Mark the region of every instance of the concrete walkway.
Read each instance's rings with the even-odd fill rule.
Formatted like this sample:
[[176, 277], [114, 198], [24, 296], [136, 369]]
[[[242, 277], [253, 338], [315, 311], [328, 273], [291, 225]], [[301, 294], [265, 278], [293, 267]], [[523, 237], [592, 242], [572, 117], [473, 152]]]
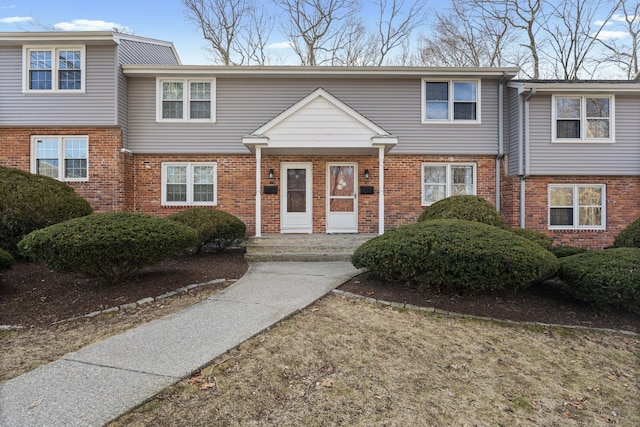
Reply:
[[67, 355], [61, 359], [0, 384], [0, 425], [5, 427], [48, 426], [102, 426], [146, 401], [167, 387], [190, 375], [230, 349], [317, 300], [359, 272], [348, 262], [268, 262], [250, 264], [248, 272], [236, 283], [206, 300], [180, 312], [161, 318]]

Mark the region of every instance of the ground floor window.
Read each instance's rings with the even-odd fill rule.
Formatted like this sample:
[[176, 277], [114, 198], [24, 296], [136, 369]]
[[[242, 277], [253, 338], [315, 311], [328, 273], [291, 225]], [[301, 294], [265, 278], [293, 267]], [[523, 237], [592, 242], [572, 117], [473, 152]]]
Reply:
[[570, 185], [554, 184], [549, 186], [549, 229], [605, 229], [605, 185], [574, 184]]
[[88, 181], [88, 136], [33, 136], [31, 139], [31, 172], [35, 174], [47, 176], [62, 181]]
[[162, 205], [191, 205], [212, 206], [217, 204], [217, 163], [162, 163]]
[[476, 195], [476, 164], [470, 163], [423, 163], [422, 168], [422, 206], [428, 206], [444, 198], [456, 195]]

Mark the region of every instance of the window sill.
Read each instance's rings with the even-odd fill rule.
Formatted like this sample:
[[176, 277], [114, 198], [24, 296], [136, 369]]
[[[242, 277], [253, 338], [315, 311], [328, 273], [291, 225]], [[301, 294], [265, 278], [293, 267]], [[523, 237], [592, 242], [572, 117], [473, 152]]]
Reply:
[[551, 142], [555, 144], [613, 144], [617, 141], [609, 139], [554, 139]]
[[462, 125], [466, 126], [471, 125], [480, 125], [483, 123], [479, 120], [422, 120], [421, 124], [426, 125]]

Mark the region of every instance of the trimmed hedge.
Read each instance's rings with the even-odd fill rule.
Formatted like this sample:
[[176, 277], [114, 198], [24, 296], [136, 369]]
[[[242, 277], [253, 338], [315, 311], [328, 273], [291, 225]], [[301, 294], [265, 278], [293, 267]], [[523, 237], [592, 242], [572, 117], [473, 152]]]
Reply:
[[618, 248], [623, 247], [627, 247], [640, 248], [640, 218], [633, 222], [629, 225], [617, 235], [614, 239], [613, 246]]
[[551, 250], [553, 243], [553, 238], [541, 232], [535, 230], [519, 228], [509, 228], [508, 230], [515, 234], [525, 238], [538, 244], [547, 250]]
[[84, 199], [77, 195], [73, 189], [66, 184], [45, 176], [35, 175], [15, 169], [0, 166], [0, 247], [16, 255], [18, 254], [16, 244], [26, 235], [35, 230], [39, 229], [74, 218], [89, 215], [92, 211], [90, 204]]
[[366, 268], [382, 278], [407, 282], [422, 288], [431, 288], [444, 292], [476, 293], [497, 291], [507, 288], [524, 288], [554, 275], [559, 265], [557, 258], [539, 245], [506, 230], [480, 223], [460, 220], [433, 220], [400, 227], [366, 242], [353, 253], [352, 262], [356, 268]]
[[225, 248], [237, 245], [244, 239], [246, 231], [246, 225], [238, 218], [233, 215], [223, 211], [200, 207], [185, 210], [167, 217], [169, 219], [184, 224], [193, 228], [198, 231], [201, 243], [199, 249], [203, 246], [218, 248]]
[[573, 295], [578, 299], [602, 308], [622, 308], [640, 314], [640, 248], [615, 248], [588, 252], [563, 258], [562, 257], [559, 276], [570, 288]]
[[0, 249], [0, 271], [7, 270], [11, 268], [15, 262], [13, 256], [8, 252], [4, 250]]
[[140, 269], [160, 261], [182, 250], [194, 247], [198, 242], [198, 234], [196, 230], [177, 222], [149, 215], [118, 212], [97, 214], [71, 220], [32, 232], [19, 242], [18, 247], [23, 255], [31, 258], [56, 271], [68, 271], [99, 279], [104, 282], [114, 284], [131, 277]]
[[492, 204], [478, 196], [468, 195], [460, 195], [446, 198], [439, 201], [426, 208], [418, 218], [418, 222], [427, 221], [437, 219], [456, 219], [477, 222], [504, 228], [505, 226], [504, 222], [500, 215]]
[[587, 252], [587, 250], [583, 248], [570, 246], [553, 246], [550, 250], [557, 258], [561, 258], [570, 256], [582, 253]]

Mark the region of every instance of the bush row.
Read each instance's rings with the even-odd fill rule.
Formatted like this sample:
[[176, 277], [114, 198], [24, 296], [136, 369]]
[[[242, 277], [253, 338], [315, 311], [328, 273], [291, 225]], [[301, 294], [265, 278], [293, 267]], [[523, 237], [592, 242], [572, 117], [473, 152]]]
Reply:
[[73, 218], [89, 215], [92, 211], [90, 204], [75, 193], [73, 189], [66, 184], [45, 176], [32, 174], [15, 169], [0, 166], [0, 248], [17, 255], [16, 244], [26, 235], [31, 232]]
[[486, 224], [461, 220], [444, 219], [425, 221], [391, 230], [363, 244], [353, 253], [352, 262], [358, 268], [366, 268], [385, 279], [396, 279], [414, 284], [420, 288], [433, 288], [443, 292], [493, 292], [508, 288], [523, 288], [554, 275], [559, 265], [557, 258], [539, 245], [506, 230]]
[[[223, 212], [204, 209], [193, 216], [201, 221], [190, 222], [187, 214], [183, 219], [185, 223], [167, 218], [162, 218], [150, 215], [127, 213], [103, 213], [77, 218], [34, 231], [21, 240], [18, 245], [21, 254], [38, 262], [55, 271], [68, 271], [99, 279], [106, 283], [114, 284], [131, 277], [142, 268], [160, 261], [182, 250], [195, 248], [214, 242], [221, 248], [244, 237], [245, 226], [239, 219]], [[199, 226], [199, 230], [191, 227], [189, 223]]]

